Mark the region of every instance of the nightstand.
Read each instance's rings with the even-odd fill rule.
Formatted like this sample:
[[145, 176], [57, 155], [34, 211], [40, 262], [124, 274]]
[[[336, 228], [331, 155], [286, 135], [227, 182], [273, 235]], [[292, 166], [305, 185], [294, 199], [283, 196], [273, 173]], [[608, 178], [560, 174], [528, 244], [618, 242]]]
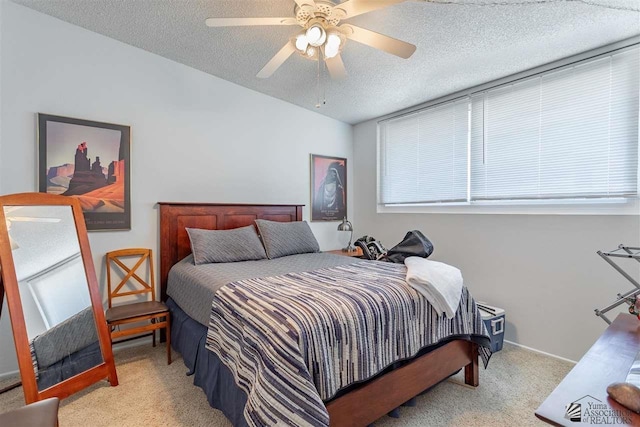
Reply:
[[360, 247], [356, 247], [356, 250], [348, 252], [340, 249], [336, 250], [326, 251], [326, 253], [330, 253], [334, 254], [339, 255], [354, 257], [362, 257], [363, 255], [362, 249]]

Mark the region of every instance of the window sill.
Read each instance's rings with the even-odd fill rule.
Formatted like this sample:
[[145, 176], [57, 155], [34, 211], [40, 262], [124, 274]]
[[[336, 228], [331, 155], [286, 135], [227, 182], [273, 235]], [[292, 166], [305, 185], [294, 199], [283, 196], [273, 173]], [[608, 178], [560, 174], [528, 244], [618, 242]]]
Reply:
[[441, 214], [483, 214], [526, 215], [640, 215], [640, 199], [616, 199], [614, 200], [593, 201], [585, 202], [584, 200], [546, 201], [474, 202], [470, 204], [464, 203], [452, 204], [396, 205], [390, 206], [378, 204], [377, 213], [396, 213], [413, 214], [418, 213]]

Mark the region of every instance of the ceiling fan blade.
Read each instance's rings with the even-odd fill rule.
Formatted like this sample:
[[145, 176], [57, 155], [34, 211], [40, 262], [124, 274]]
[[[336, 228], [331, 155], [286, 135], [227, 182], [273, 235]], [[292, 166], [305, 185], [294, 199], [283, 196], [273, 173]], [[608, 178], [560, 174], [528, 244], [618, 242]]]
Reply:
[[311, 11], [315, 11], [317, 6], [314, 0], [295, 0], [295, 2], [302, 10]]
[[334, 80], [338, 80], [346, 78], [347, 74], [343, 61], [340, 54], [339, 54], [331, 58], [326, 58], [325, 61], [329, 73]]
[[289, 17], [263, 17], [259, 18], [208, 18], [205, 22], [207, 26], [212, 27], [246, 26], [267, 26], [290, 25], [298, 25], [297, 21], [293, 18]]
[[61, 219], [57, 218], [32, 217], [16, 217], [10, 216], [12, 217], [6, 217], [12, 222], [40, 222], [53, 223], [57, 223], [61, 221]]
[[347, 16], [341, 19], [347, 19], [369, 12], [387, 7], [399, 3], [406, 1], [407, 0], [348, 0], [335, 6], [334, 10], [342, 11]]
[[12, 251], [20, 248], [20, 247], [10, 235], [9, 237], [10, 247]]
[[10, 247], [12, 251], [20, 248], [19, 247], [19, 246], [11, 236], [10, 234], [11, 226], [11, 221], [7, 219], [6, 220], [6, 225], [8, 234], [9, 233], [8, 238], [9, 236]]
[[400, 57], [406, 59], [410, 57], [416, 50], [416, 46], [406, 42], [366, 29], [349, 24], [345, 24], [340, 27], [347, 38], [355, 41], [375, 48]]
[[287, 42], [283, 48], [269, 61], [257, 75], [258, 78], [267, 78], [271, 76], [296, 50], [295, 46], [291, 42]]

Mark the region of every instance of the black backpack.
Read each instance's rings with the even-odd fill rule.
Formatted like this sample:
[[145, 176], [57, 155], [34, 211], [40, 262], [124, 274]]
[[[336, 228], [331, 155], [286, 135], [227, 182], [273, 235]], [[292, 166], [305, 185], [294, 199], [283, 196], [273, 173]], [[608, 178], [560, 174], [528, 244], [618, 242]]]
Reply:
[[407, 233], [402, 241], [388, 251], [382, 259], [389, 262], [398, 263], [404, 263], [404, 261], [407, 257], [414, 256], [425, 258], [429, 257], [433, 253], [434, 247], [430, 240], [418, 230], [412, 230]]

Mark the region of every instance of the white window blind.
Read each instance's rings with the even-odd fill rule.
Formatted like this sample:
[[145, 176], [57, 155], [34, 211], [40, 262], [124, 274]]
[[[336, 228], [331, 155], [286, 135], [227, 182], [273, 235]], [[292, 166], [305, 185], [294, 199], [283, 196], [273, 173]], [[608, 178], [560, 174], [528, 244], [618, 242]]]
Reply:
[[632, 197], [638, 196], [638, 154], [640, 106], [640, 47], [634, 46], [480, 92], [467, 91], [471, 96], [379, 123], [379, 202], [386, 205], [523, 200], [586, 199]]
[[546, 73], [506, 86], [500, 87], [472, 97], [471, 166], [471, 200], [598, 198], [632, 196], [637, 194], [639, 90], [640, 51], [636, 48]]
[[465, 98], [381, 123], [379, 128], [380, 134], [380, 201], [385, 204], [456, 202], [467, 200], [468, 138], [468, 111], [469, 99]]

